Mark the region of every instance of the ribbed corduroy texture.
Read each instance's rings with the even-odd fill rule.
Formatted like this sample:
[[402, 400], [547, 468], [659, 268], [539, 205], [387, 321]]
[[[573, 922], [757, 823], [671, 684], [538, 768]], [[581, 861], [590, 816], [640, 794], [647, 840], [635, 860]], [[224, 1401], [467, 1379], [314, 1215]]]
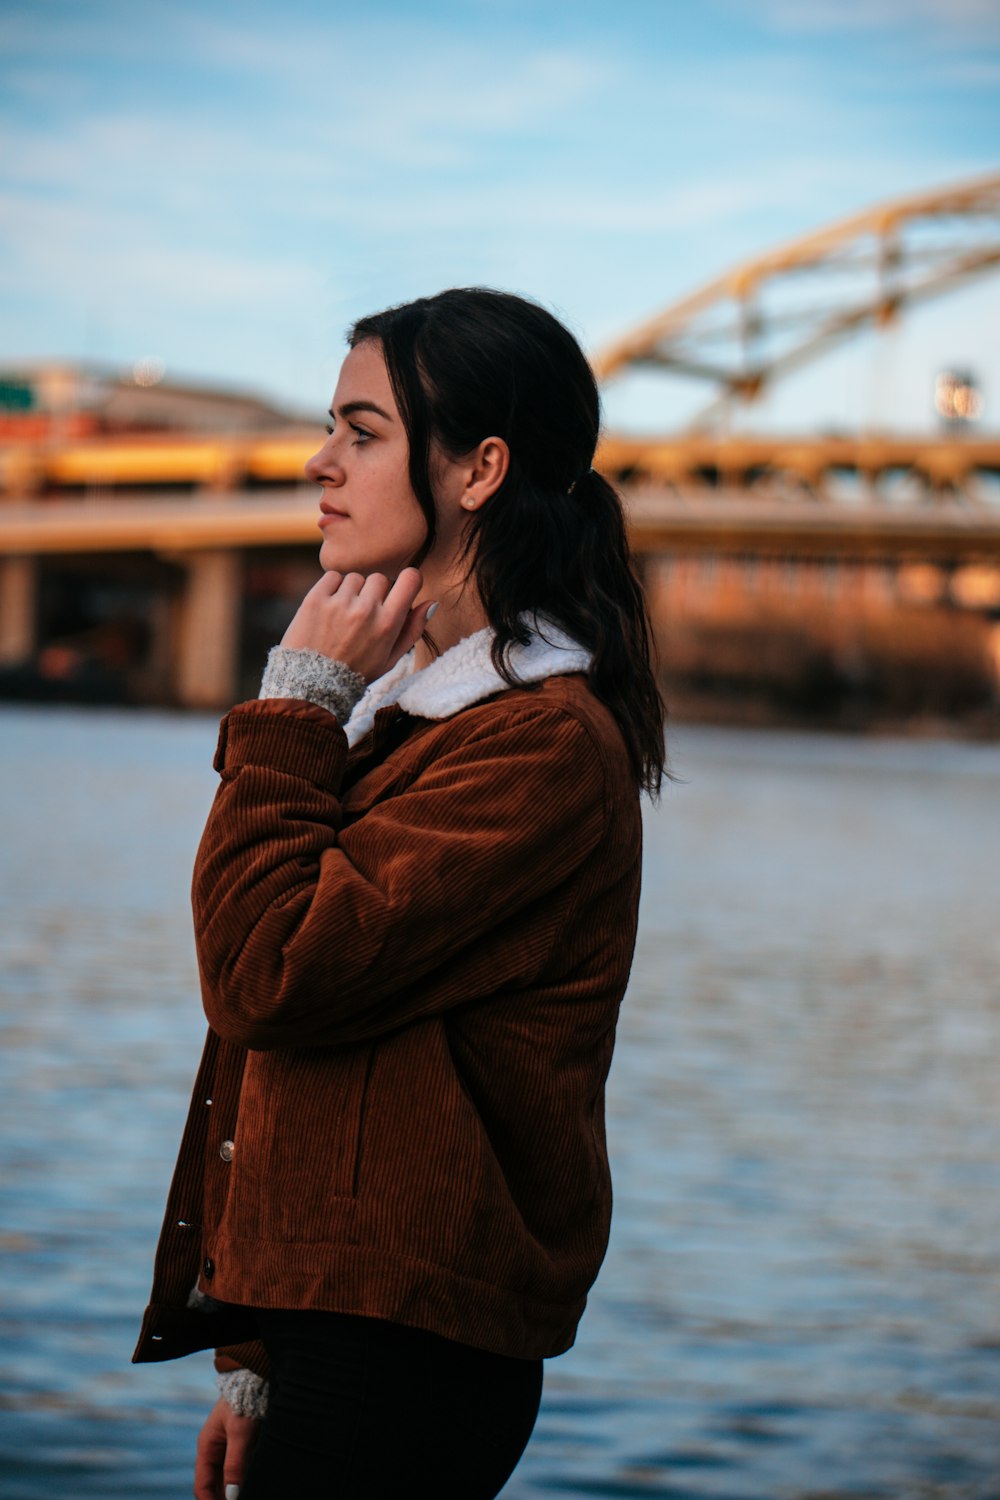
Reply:
[[[604, 1086], [634, 942], [641, 858], [638, 798], [618, 729], [580, 675], [501, 693], [442, 722], [417, 721], [393, 706], [378, 713], [373, 734], [348, 755], [344, 733], [327, 711], [308, 703], [269, 699], [239, 706], [224, 719], [217, 762], [223, 778], [197, 857], [193, 895], [204, 1003], [211, 1027], [168, 1204], [151, 1299], [135, 1359], [148, 1361], [250, 1338], [253, 1328], [237, 1308], [199, 1315], [185, 1307], [194, 1280], [223, 1304], [332, 1310], [390, 1319], [503, 1354], [536, 1359], [568, 1349], [606, 1247], [612, 1204], [604, 1132]], [[244, 1347], [240, 1360], [265, 1373], [260, 1355]]]

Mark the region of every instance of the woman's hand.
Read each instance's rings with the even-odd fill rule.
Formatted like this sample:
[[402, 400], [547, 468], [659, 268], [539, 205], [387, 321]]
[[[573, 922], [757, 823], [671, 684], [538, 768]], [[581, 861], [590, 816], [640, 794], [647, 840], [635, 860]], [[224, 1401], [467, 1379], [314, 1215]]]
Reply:
[[422, 633], [434, 604], [429, 600], [413, 607], [423, 581], [417, 568], [405, 568], [391, 585], [384, 575], [341, 574], [333, 571], [324, 574], [305, 596], [282, 639], [282, 647], [311, 649], [344, 663], [370, 683], [386, 672], [413, 646]]
[[233, 1486], [237, 1491], [245, 1476], [249, 1455], [260, 1423], [254, 1418], [238, 1416], [224, 1399], [220, 1399], [213, 1408], [199, 1434], [196, 1452], [194, 1491], [195, 1500], [236, 1500]]

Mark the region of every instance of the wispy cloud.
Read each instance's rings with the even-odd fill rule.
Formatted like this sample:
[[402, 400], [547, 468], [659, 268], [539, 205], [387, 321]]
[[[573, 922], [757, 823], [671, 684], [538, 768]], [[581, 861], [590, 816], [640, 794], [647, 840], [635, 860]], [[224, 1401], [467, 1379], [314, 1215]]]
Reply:
[[[452, 281], [490, 280], [555, 301], [587, 338], [603, 337], [748, 255], [886, 196], [988, 167], [990, 90], [1000, 55], [981, 43], [994, 1], [960, 0], [947, 46], [933, 47], [943, 24], [929, 0], [807, 0], [709, 0], [679, 29], [651, 2], [618, 12], [585, 0], [558, 27], [525, 0], [428, 1], [418, 14], [395, 0], [377, 0], [353, 13], [312, 0], [244, 0], [239, 11], [183, 0], [145, 10], [141, 26], [128, 0], [36, 0], [30, 9], [0, 8], [0, 202], [6, 225], [0, 307], [20, 338], [70, 345], [89, 307], [93, 327], [116, 326], [120, 344], [162, 340], [221, 374], [256, 360], [262, 372], [278, 366], [264, 351], [281, 343], [285, 371], [303, 370], [353, 313]], [[920, 40], [920, 59], [886, 67], [897, 33]], [[970, 91], [981, 102], [975, 128], [963, 128]]]
[[304, 256], [262, 254], [247, 247], [242, 255], [163, 243], [154, 224], [147, 224], [130, 213], [47, 201], [29, 202], [0, 193], [0, 215], [7, 226], [2, 261], [22, 274], [30, 269], [49, 285], [54, 298], [71, 274], [71, 286], [92, 294], [103, 291], [115, 301], [144, 300], [150, 305], [196, 315], [206, 311], [246, 308], [263, 298], [273, 302], [315, 288], [315, 271]]
[[994, 0], [758, 0], [758, 13], [772, 30], [791, 36], [857, 32], [868, 33], [882, 29], [944, 36], [960, 42], [1000, 40], [1000, 12]]
[[995, 90], [1000, 88], [1000, 59], [980, 56], [946, 60], [939, 64], [936, 73], [938, 82], [952, 83], [967, 87]]

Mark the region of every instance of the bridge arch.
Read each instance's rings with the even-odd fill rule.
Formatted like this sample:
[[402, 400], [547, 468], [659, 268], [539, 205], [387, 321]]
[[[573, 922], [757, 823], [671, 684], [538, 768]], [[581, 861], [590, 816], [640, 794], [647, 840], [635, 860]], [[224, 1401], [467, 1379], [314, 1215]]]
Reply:
[[738, 403], [752, 402], [779, 379], [866, 328], [891, 326], [907, 307], [928, 300], [1000, 266], [1000, 172], [929, 192], [893, 199], [812, 232], [737, 265], [600, 348], [591, 360], [603, 384], [630, 370], [660, 370], [700, 381], [710, 397], [690, 425], [697, 428], [710, 427]]

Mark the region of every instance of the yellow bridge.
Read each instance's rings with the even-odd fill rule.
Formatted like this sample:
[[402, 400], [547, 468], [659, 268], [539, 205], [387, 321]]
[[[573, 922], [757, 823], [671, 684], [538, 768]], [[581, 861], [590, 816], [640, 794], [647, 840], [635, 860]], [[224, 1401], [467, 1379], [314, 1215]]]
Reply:
[[[626, 498], [634, 547], [638, 552], [681, 549], [850, 556], [932, 555], [942, 561], [1000, 554], [1000, 510], [984, 494], [985, 483], [1000, 476], [1000, 439], [725, 437], [698, 433], [648, 439], [609, 437], [601, 445], [596, 465], [620, 486]], [[11, 452], [0, 472], [7, 503], [0, 503], [0, 553], [10, 555], [301, 545], [316, 541], [316, 490], [300, 481], [303, 464], [320, 440], [312, 433], [255, 438], [91, 441], [33, 453]], [[852, 501], [836, 498], [846, 476], [854, 480]], [[191, 491], [183, 499], [169, 493], [180, 485]], [[893, 495], [891, 485], [906, 487], [902, 501]]]
[[[753, 401], [773, 382], [865, 326], [886, 326], [911, 305], [1000, 265], [1000, 175], [884, 205], [757, 258], [680, 301], [597, 353], [594, 366], [606, 383], [631, 370], [678, 372], [708, 386], [711, 397], [697, 425], [680, 432], [604, 438], [596, 463], [625, 495], [634, 549], [640, 553], [696, 553], [993, 566], [1000, 557], [1000, 439], [955, 428], [930, 438], [880, 435], [788, 437], [728, 433], [719, 424], [736, 403]], [[172, 571], [180, 601], [171, 628], [176, 658], [175, 695], [181, 702], [213, 704], [229, 696], [237, 644], [242, 557], [318, 546], [316, 490], [302, 481], [302, 465], [322, 439], [318, 429], [286, 428], [279, 431], [106, 437], [0, 445], [0, 662], [22, 659], [33, 651], [39, 558], [148, 558]], [[803, 277], [815, 291], [811, 299], [800, 294]], [[782, 291], [794, 282], [796, 294], [782, 303]]]

